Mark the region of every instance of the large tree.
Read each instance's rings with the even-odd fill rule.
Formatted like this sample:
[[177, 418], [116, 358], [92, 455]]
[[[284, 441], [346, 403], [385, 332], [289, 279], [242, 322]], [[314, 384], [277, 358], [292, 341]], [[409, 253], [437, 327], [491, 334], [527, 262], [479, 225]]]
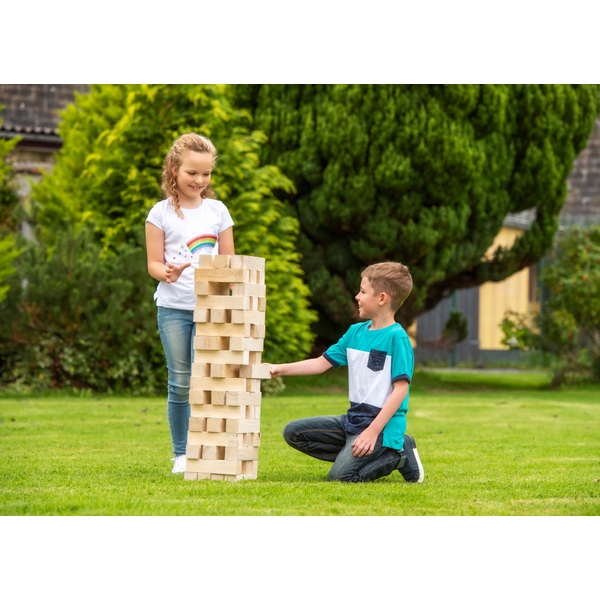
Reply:
[[[300, 249], [305, 276], [320, 318], [316, 330], [324, 341], [334, 340], [356, 316], [354, 297], [362, 267], [381, 260], [399, 260], [411, 266], [415, 289], [396, 317], [406, 326], [455, 290], [501, 280], [539, 260], [551, 248], [574, 159], [585, 146], [600, 108], [599, 85], [243, 85], [233, 86], [237, 104], [251, 111], [255, 127], [265, 132], [270, 142], [262, 147], [261, 156], [264, 162], [276, 164], [295, 183], [296, 193], [288, 193], [282, 198], [301, 224]], [[532, 225], [511, 248], [499, 248], [493, 256], [485, 256], [507, 214], [529, 209], [535, 214]]]

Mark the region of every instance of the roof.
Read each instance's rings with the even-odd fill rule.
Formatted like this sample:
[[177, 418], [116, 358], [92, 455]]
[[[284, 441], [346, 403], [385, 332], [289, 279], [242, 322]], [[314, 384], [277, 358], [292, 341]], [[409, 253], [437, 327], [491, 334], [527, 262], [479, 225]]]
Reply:
[[61, 142], [58, 132], [61, 111], [75, 99], [75, 93], [86, 93], [89, 89], [89, 85], [85, 84], [0, 84], [0, 137], [9, 138], [20, 136], [25, 143], [39, 143], [60, 146]]

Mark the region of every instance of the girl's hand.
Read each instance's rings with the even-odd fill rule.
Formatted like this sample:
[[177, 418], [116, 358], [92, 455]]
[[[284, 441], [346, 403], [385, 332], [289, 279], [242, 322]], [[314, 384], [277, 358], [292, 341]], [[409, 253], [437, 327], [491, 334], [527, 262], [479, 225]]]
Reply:
[[180, 276], [184, 269], [191, 266], [191, 262], [186, 263], [182, 264], [166, 263], [166, 283], [174, 283]]

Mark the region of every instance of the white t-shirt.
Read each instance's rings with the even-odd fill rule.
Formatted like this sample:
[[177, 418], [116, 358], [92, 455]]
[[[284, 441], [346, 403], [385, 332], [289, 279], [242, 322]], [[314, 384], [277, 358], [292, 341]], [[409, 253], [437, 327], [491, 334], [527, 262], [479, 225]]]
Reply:
[[198, 265], [198, 256], [202, 254], [218, 254], [218, 235], [234, 224], [227, 207], [219, 200], [204, 198], [200, 207], [195, 209], [181, 208], [184, 218], [178, 216], [169, 198], [156, 203], [150, 211], [146, 220], [163, 231], [165, 237], [164, 258], [165, 263], [181, 264], [191, 262], [192, 266], [185, 269], [177, 281], [173, 283], [159, 282], [154, 296], [157, 306], [187, 310], [194, 310], [196, 302], [194, 290], [194, 270]]

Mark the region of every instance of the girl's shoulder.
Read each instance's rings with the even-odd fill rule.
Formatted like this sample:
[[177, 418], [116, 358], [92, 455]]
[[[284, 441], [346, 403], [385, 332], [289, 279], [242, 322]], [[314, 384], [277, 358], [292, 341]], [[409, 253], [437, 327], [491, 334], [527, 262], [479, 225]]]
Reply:
[[225, 204], [220, 200], [216, 198], [210, 198], [206, 197], [204, 198], [203, 199], [203, 205], [205, 202], [208, 206], [221, 207], [225, 207]]
[[152, 206], [151, 211], [158, 212], [163, 212], [167, 210], [168, 210], [169, 206], [173, 206], [172, 205], [170, 196], [169, 198], [158, 201]]

